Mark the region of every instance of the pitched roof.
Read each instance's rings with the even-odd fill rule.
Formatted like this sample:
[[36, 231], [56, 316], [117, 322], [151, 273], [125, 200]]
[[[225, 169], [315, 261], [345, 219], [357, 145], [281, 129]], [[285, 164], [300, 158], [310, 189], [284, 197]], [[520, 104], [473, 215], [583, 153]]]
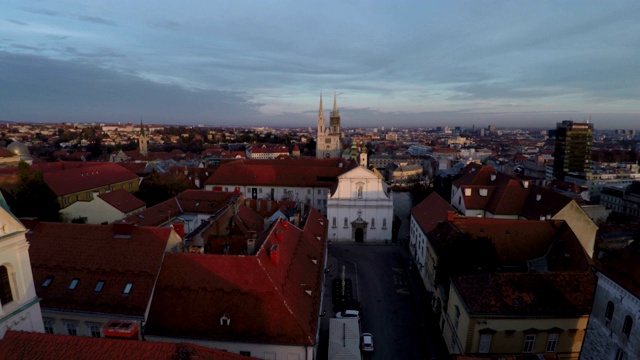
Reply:
[[[146, 328], [146, 334], [165, 336], [208, 338], [267, 343], [314, 345], [318, 320], [327, 220], [314, 209], [310, 208], [304, 219], [303, 230], [287, 222], [277, 222], [271, 227], [266, 240], [254, 256], [179, 254], [167, 254], [156, 288]], [[220, 319], [224, 316], [230, 319], [229, 325], [223, 325]], [[271, 258], [277, 253], [279, 257], [277, 266]], [[272, 248], [277, 245], [277, 252]]]
[[[163, 258], [171, 230], [170, 228], [141, 227], [129, 227], [130, 236], [120, 235], [120, 229], [115, 225], [97, 225], [62, 223], [40, 223], [26, 234], [30, 244], [29, 251], [37, 295], [43, 299], [41, 303], [43, 308], [61, 309], [73, 311], [85, 311], [137, 316], [143, 316], [151, 295], [152, 288]], [[123, 291], [127, 283], [132, 283], [133, 287], [128, 295], [123, 295]], [[106, 281], [101, 291], [95, 291], [99, 281]], [[75, 289], [69, 289], [73, 279], [79, 279]], [[49, 286], [43, 286], [47, 278], [53, 278]]]
[[210, 178], [206, 181], [205, 185], [240, 185], [308, 187], [329, 187], [337, 182], [337, 176], [342, 173], [343, 168], [337, 165], [343, 163], [335, 159], [281, 159], [277, 160], [240, 160], [222, 164]]
[[422, 230], [424, 234], [426, 234], [431, 231], [437, 226], [438, 222], [446, 220], [449, 212], [455, 212], [455, 210], [449, 203], [436, 193], [434, 192], [427, 197], [427, 198], [411, 209], [411, 213]]
[[146, 206], [146, 203], [125, 190], [119, 189], [120, 190], [111, 191], [97, 196], [112, 206], [123, 213], [127, 213]]
[[212, 215], [229, 206], [234, 198], [234, 193], [228, 192], [218, 192], [202, 190], [189, 189], [175, 197], [153, 206], [135, 214], [129, 216], [121, 221], [147, 226], [159, 226], [179, 215], [187, 213], [196, 214], [208, 214]]
[[594, 274], [590, 271], [584, 272], [552, 272], [530, 273], [504, 273], [469, 275], [453, 278], [452, 283], [464, 302], [469, 313], [473, 315], [517, 316], [560, 316], [564, 317], [589, 315], [596, 281]]
[[59, 196], [95, 189], [112, 184], [138, 179], [137, 175], [122, 167], [114, 163], [96, 163], [93, 165], [78, 167], [57, 171], [44, 172], [44, 178], [45, 182], [54, 193]]
[[596, 265], [597, 270], [601, 272], [633, 295], [640, 299], [640, 266], [637, 265], [640, 263], [640, 248], [637, 244], [633, 244], [621, 250], [613, 251], [611, 255], [601, 262]]
[[103, 360], [124, 360], [128, 359], [151, 360], [172, 360], [181, 358], [186, 355], [190, 359], [229, 360], [251, 359], [249, 357], [186, 343], [170, 343], [97, 338], [78, 336], [59, 335], [13, 331], [9, 330], [0, 342], [0, 358], [4, 360], [23, 360], [46, 359]]
[[455, 186], [459, 187], [463, 184], [472, 185], [483, 185], [489, 183], [491, 174], [495, 174], [497, 172], [495, 168], [491, 166], [485, 166], [475, 163], [470, 163], [462, 169], [460, 173], [458, 178], [452, 182]]
[[5, 158], [9, 158], [17, 156], [16, 154], [15, 154], [9, 150], [5, 148], [0, 148], [0, 157]]

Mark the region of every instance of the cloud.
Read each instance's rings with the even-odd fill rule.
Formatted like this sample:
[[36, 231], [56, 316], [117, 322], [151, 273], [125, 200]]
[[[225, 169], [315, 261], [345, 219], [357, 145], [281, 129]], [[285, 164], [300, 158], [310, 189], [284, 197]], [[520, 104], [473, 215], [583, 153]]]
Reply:
[[6, 19], [7, 22], [10, 22], [14, 24], [24, 26], [28, 26], [28, 24], [24, 22], [16, 20], [10, 19]]
[[102, 18], [93, 16], [86, 16], [80, 15], [76, 17], [78, 18], [77, 19], [85, 22], [89, 22], [98, 24], [111, 26], [115, 26], [117, 24], [113, 21]]
[[23, 10], [30, 13], [43, 15], [52, 16], [58, 16], [61, 14], [58, 12], [42, 8], [28, 7], [23, 7], [22, 10]]
[[75, 61], [61, 61], [33, 55], [18, 55], [0, 51], [0, 76], [5, 84], [0, 89], [0, 105], [7, 120], [22, 121], [131, 121], [142, 117], [152, 122], [182, 124], [204, 123], [220, 125], [234, 123], [241, 125], [254, 124], [261, 116], [256, 106], [245, 93], [230, 91], [199, 90], [188, 90], [176, 85], [160, 84], [145, 80], [133, 75], [106, 69]]
[[160, 20], [156, 21], [149, 22], [149, 26], [153, 28], [168, 30], [173, 31], [177, 31], [183, 28], [183, 26], [181, 23], [169, 20]]

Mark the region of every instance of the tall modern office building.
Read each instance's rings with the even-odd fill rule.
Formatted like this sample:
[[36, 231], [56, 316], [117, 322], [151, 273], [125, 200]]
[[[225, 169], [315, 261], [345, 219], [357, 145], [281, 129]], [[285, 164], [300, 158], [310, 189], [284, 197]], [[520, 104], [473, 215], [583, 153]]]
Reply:
[[555, 145], [553, 169], [554, 178], [563, 180], [566, 174], [571, 173], [576, 173], [583, 174], [588, 173], [591, 159], [591, 150], [593, 138], [593, 124], [588, 122], [580, 123], [575, 123], [569, 119], [557, 124], [555, 132]]

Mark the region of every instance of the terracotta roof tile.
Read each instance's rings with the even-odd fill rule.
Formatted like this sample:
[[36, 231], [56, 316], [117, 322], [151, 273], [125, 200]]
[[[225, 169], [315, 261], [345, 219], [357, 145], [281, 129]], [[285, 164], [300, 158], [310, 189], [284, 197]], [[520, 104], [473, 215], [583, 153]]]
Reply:
[[120, 190], [111, 191], [97, 196], [118, 210], [124, 213], [128, 213], [135, 210], [142, 208], [146, 206], [145, 202], [144, 202], [125, 190], [119, 189]]
[[168, 343], [144, 341], [138, 341], [85, 337], [79, 336], [58, 335], [24, 332], [8, 331], [0, 342], [0, 359], [7, 360], [67, 359], [82, 360], [125, 360], [129, 359], [148, 360], [172, 360], [181, 358], [185, 355], [191, 359], [228, 360], [239, 360], [252, 358], [223, 351], [185, 343]]
[[[41, 305], [46, 308], [96, 312], [137, 316], [143, 316], [151, 295], [151, 291], [161, 264], [171, 230], [171, 228], [132, 227], [131, 236], [119, 236], [114, 225], [96, 225], [61, 223], [40, 223], [26, 235], [30, 244], [29, 251], [37, 295], [43, 299]], [[123, 296], [123, 289], [128, 282], [134, 283], [130, 295]], [[101, 292], [94, 291], [100, 280], [106, 281]], [[79, 279], [76, 289], [70, 290], [69, 287], [73, 279]], [[41, 286], [49, 276], [54, 279], [49, 286]]]
[[[167, 254], [157, 285], [146, 328], [148, 334], [156, 335], [224, 339], [240, 341], [314, 345], [318, 320], [327, 220], [312, 208], [305, 218], [303, 230], [285, 222], [279, 222], [272, 226], [266, 240], [254, 256]], [[279, 260], [276, 266], [269, 257], [273, 255], [272, 245], [278, 245]], [[222, 325], [220, 318], [224, 315], [230, 319], [229, 325]], [[182, 300], [178, 302], [172, 300], [178, 297]], [[282, 233], [282, 241], [277, 237]]]
[[438, 222], [446, 220], [449, 212], [455, 212], [455, 209], [446, 201], [436, 193], [434, 192], [427, 197], [427, 198], [411, 209], [411, 214], [426, 235], [437, 226]]
[[90, 166], [76, 167], [59, 171], [44, 172], [44, 180], [51, 190], [59, 196], [95, 189], [112, 184], [132, 180], [138, 180], [137, 175], [114, 163], [100, 163]]

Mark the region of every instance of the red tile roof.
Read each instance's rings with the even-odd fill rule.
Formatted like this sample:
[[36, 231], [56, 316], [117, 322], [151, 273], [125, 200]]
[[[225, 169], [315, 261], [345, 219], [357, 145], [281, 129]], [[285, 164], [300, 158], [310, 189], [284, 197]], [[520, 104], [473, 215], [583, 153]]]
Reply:
[[49, 187], [56, 195], [60, 196], [100, 188], [112, 184], [138, 179], [137, 175], [114, 163], [96, 163], [92, 165], [68, 168], [60, 171], [50, 171], [44, 172], [44, 180]]
[[211, 191], [190, 189], [185, 191], [179, 195], [133, 215], [127, 217], [122, 221], [147, 226], [158, 226], [163, 224], [173, 218], [185, 213], [198, 214], [215, 214], [219, 211], [229, 206], [234, 198], [234, 193], [228, 192], [217, 192]]
[[[318, 323], [327, 220], [311, 208], [304, 218], [303, 231], [287, 222], [277, 222], [271, 228], [266, 240], [254, 256], [179, 254], [167, 254], [157, 285], [146, 328], [146, 334], [187, 338], [191, 337], [264, 343], [314, 345]], [[274, 245], [278, 247], [279, 261], [276, 266], [269, 256], [275, 256]], [[222, 325], [220, 320], [223, 315], [230, 319], [229, 325]], [[277, 238], [282, 233], [282, 241]]]
[[0, 148], [0, 157], [4, 158], [8, 158], [18, 156], [9, 150], [5, 148]]
[[[133, 227], [130, 237], [119, 235], [115, 225], [94, 225], [63, 223], [40, 223], [27, 233], [27, 239], [30, 243], [29, 252], [37, 295], [43, 299], [41, 305], [45, 308], [95, 312], [136, 316], [143, 316], [149, 301], [154, 282], [159, 270], [171, 230], [171, 228]], [[128, 282], [134, 283], [130, 295], [123, 295], [123, 289]], [[101, 292], [95, 292], [96, 284], [101, 280], [106, 282]], [[68, 289], [73, 279], [80, 279], [74, 291]], [[46, 287], [41, 286], [48, 277], [53, 277], [51, 284]]]
[[115, 164], [117, 164], [121, 166], [135, 174], [139, 176], [143, 176], [144, 175], [147, 164], [143, 162], [119, 162]]
[[434, 192], [416, 206], [411, 209], [411, 214], [421, 228], [423, 233], [426, 234], [432, 230], [437, 226], [438, 222], [446, 220], [449, 212], [456, 212], [452, 206], [435, 192]]
[[592, 303], [596, 280], [594, 275], [591, 271], [581, 272], [500, 273], [461, 276], [452, 279], [452, 284], [457, 290], [470, 314], [475, 315], [518, 316], [556, 316], [565, 317], [589, 315]]
[[124, 213], [128, 213], [135, 210], [142, 208], [146, 206], [145, 202], [137, 198], [132, 194], [124, 190], [120, 189], [120, 190], [111, 191], [97, 196], [118, 210]]
[[283, 159], [279, 160], [243, 160], [222, 164], [210, 178], [206, 181], [206, 185], [239, 185], [309, 187], [329, 187], [337, 182], [337, 176], [343, 172], [344, 168], [337, 165], [344, 163], [339, 159]]
[[460, 177], [453, 181], [453, 185], [459, 187], [463, 184], [470, 185], [484, 185], [489, 184], [490, 180], [491, 174], [496, 174], [497, 172], [495, 168], [490, 166], [485, 166], [475, 163], [471, 163], [464, 167], [459, 175]]
[[244, 360], [252, 358], [223, 351], [185, 343], [170, 343], [123, 340], [37, 333], [26, 332], [8, 331], [0, 342], [0, 359], [7, 360], [65, 359], [82, 360], [126, 360], [130, 359], [147, 360], [168, 360], [181, 359], [185, 355], [190, 359], [229, 360]]

